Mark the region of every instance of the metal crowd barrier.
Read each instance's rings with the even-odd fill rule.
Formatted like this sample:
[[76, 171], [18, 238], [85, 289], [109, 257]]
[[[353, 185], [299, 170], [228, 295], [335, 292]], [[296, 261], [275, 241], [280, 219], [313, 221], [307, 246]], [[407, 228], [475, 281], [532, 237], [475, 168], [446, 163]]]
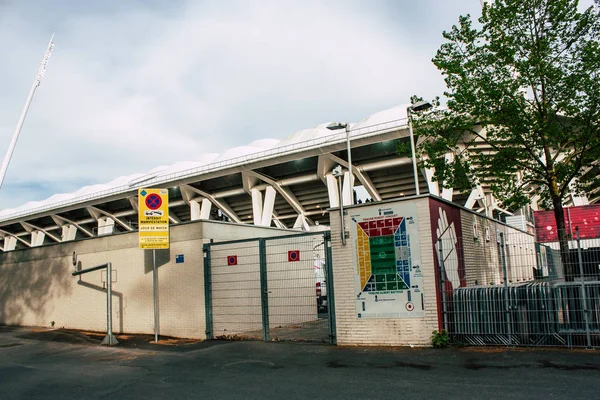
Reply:
[[577, 347], [600, 347], [600, 281], [552, 283], [526, 283], [504, 287], [496, 286], [459, 288], [453, 291], [446, 308], [448, 315], [446, 328], [455, 342], [474, 345], [558, 346]]

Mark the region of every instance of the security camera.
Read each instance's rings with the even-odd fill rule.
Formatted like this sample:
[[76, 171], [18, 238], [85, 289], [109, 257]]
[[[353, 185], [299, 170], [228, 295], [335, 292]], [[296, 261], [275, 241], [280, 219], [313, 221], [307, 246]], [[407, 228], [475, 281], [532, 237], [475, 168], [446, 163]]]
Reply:
[[332, 172], [333, 176], [338, 177], [342, 176], [342, 167], [343, 166], [339, 165], [337, 167], [332, 170]]
[[73, 271], [76, 272], [78, 271], [78, 256], [76, 252], [74, 250], [72, 257]]

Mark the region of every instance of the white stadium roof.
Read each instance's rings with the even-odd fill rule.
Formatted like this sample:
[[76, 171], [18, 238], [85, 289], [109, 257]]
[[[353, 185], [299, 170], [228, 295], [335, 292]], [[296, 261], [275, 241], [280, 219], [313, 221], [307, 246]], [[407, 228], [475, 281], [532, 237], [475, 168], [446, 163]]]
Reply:
[[[8, 251], [122, 232], [137, 230], [137, 189], [144, 187], [167, 188], [169, 192], [169, 218], [172, 225], [203, 219], [227, 220], [232, 222], [308, 230], [321, 228], [329, 223], [328, 209], [352, 203], [351, 191], [337, 189], [339, 183], [331, 172], [339, 165], [347, 170], [349, 166], [345, 129], [339, 129], [342, 124], [330, 122], [298, 131], [282, 139], [263, 139], [229, 149], [220, 154], [206, 153], [196, 159], [156, 167], [147, 172], [118, 177], [107, 183], [86, 186], [70, 193], [56, 194], [42, 201], [28, 202], [16, 208], [0, 210], [0, 238], [5, 239], [1, 251]], [[361, 187], [374, 202], [417, 194], [411, 159], [397, 154], [397, 143], [408, 140], [407, 103], [371, 115], [356, 123], [349, 124], [350, 144], [352, 151], [353, 188]], [[418, 176], [419, 192], [434, 194], [467, 208], [490, 215], [512, 213], [498, 207], [492, 197], [487, 183], [478, 184], [473, 190], [464, 192], [440, 187], [429, 179], [433, 172], [421, 170]], [[600, 201], [598, 194], [591, 193], [589, 203]], [[348, 187], [348, 173], [341, 179], [344, 189]], [[573, 197], [572, 204], [589, 199]], [[596, 167], [589, 173], [598, 173]]]
[[[277, 139], [263, 139], [257, 140], [245, 146], [240, 146], [229, 149], [220, 154], [216, 153], [208, 153], [200, 155], [197, 160], [179, 162], [169, 166], [158, 166], [145, 173], [138, 173], [119, 177], [107, 183], [87, 186], [70, 193], [57, 194], [41, 201], [32, 201], [11, 209], [0, 210], [0, 222], [33, 214], [42, 211], [119, 193], [150, 184], [165, 183], [170, 179], [198, 173], [207, 173], [235, 163], [245, 162], [297, 150], [318, 144], [345, 139], [345, 133], [336, 133], [326, 127], [334, 123], [321, 124], [314, 128], [304, 129], [294, 133], [281, 140]], [[406, 124], [406, 103], [369, 116], [355, 124], [350, 124], [352, 136], [359, 136], [377, 129], [396, 128]]]

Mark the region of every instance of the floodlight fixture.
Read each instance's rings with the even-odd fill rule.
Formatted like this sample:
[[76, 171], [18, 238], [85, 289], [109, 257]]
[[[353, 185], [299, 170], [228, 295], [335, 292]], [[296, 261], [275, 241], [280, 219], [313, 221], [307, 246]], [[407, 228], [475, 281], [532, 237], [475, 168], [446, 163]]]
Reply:
[[342, 170], [342, 166], [340, 165], [339, 165], [333, 169], [332, 172], [333, 176], [337, 177], [341, 177], [343, 174]]
[[431, 103], [427, 101], [422, 100], [415, 103], [408, 107], [408, 109], [414, 112], [417, 112], [426, 110], [433, 107]]

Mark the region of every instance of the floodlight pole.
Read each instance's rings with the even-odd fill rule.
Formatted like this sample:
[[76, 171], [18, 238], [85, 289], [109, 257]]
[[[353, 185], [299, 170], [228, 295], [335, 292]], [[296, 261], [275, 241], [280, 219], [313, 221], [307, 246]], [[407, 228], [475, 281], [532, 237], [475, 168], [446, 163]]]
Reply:
[[37, 88], [41, 84], [41, 80], [44, 74], [49, 59], [54, 46], [53, 40], [54, 34], [52, 35], [43, 58], [35, 79], [18, 122], [16, 128], [0, 169], [0, 189], [2, 185], [19, 136], [30, 105]]
[[342, 181], [341, 179], [344, 174], [343, 174], [341, 165], [339, 165], [333, 169], [332, 173], [336, 180], [338, 184], [339, 195], [340, 217], [340, 226], [341, 230], [342, 244], [345, 245], [346, 243], [345, 229], [344, 216], [343, 195], [342, 190]]

